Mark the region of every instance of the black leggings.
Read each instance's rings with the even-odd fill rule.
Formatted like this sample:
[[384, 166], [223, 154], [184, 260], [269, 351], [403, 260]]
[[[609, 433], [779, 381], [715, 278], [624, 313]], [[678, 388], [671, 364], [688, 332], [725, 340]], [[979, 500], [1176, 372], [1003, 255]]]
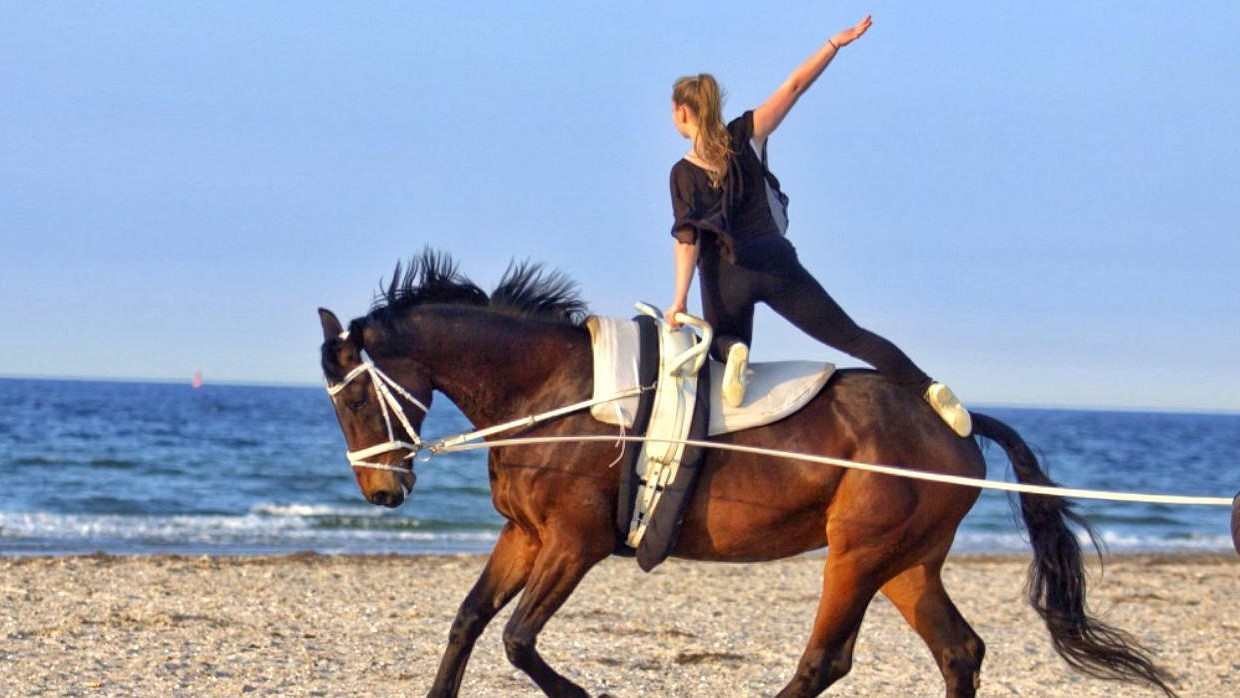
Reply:
[[866, 362], [898, 383], [921, 393], [933, 382], [907, 355], [890, 341], [857, 325], [800, 263], [792, 246], [781, 239], [776, 254], [768, 256], [759, 269], [735, 266], [704, 248], [699, 268], [704, 316], [716, 331], [711, 353], [720, 361], [726, 360], [729, 347], [738, 341], [751, 345], [754, 313], [756, 302], [762, 302], [810, 336], [827, 345]]

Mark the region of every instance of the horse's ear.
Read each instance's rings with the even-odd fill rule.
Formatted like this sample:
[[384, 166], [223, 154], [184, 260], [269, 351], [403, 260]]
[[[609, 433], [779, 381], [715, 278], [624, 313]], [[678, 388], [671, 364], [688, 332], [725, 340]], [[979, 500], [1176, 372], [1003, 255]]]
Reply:
[[339, 320], [334, 313], [324, 308], [318, 310], [324, 334], [324, 339], [326, 342], [339, 337], [343, 332], [343, 328]]

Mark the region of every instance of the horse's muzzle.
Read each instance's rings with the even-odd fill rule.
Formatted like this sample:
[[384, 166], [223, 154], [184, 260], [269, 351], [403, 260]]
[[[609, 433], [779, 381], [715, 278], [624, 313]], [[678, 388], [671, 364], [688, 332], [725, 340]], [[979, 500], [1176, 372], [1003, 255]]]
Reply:
[[[408, 494], [411, 493], [416, 482], [416, 475], [412, 472], [402, 472], [383, 479], [387, 481], [380, 486], [371, 488], [363, 487], [363, 494], [371, 504], [392, 508], [400, 506], [405, 500]], [[373, 479], [368, 484], [375, 484]]]
[[383, 490], [372, 493], [367, 497], [371, 504], [392, 508], [398, 507], [403, 503], [405, 495], [403, 491], [391, 491]]

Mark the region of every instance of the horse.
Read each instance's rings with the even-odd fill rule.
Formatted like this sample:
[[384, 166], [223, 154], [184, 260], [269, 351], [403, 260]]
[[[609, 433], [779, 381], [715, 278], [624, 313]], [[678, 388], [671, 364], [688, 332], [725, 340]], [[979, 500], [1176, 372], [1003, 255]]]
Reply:
[[[528, 262], [512, 264], [489, 295], [462, 274], [451, 257], [428, 249], [396, 268], [389, 285], [381, 286], [369, 313], [344, 326], [330, 310], [318, 310], [324, 337], [320, 360], [358, 484], [369, 503], [398, 507], [415, 488], [414, 453], [425, 446], [417, 435], [435, 391], [449, 398], [476, 427], [500, 424], [589, 399], [593, 384], [591, 341], [583, 322], [587, 309], [568, 276]], [[671, 556], [699, 561], [746, 562], [774, 560], [826, 548], [821, 595], [807, 645], [780, 697], [817, 696], [849, 672], [862, 617], [877, 592], [885, 594], [929, 648], [952, 698], [972, 697], [978, 689], [985, 645], [950, 599], [940, 574], [957, 528], [980, 492], [975, 488], [899, 477], [746, 452], [709, 449]], [[507, 444], [490, 447], [487, 463], [493, 506], [506, 519], [484, 569], [455, 616], [429, 696], [457, 696], [473, 646], [491, 619], [520, 593], [502, 636], [506, 657], [548, 696], [587, 696], [587, 691], [549, 666], [535, 647], [540, 632], [592, 567], [624, 547], [617, 532], [618, 444], [598, 440]], [[986, 474], [978, 437], [1000, 444], [1021, 483], [1053, 485], [1018, 432], [990, 416], [974, 412], [974, 438], [960, 438], [916, 395], [869, 369], [838, 370], [816, 397], [794, 415], [766, 426], [711, 438], [720, 444], [779, 449], [975, 478]], [[1028, 574], [1028, 600], [1047, 626], [1054, 648], [1072, 667], [1095, 677], [1145, 683], [1174, 697], [1170, 677], [1132, 637], [1087, 613], [1081, 545], [1068, 523], [1089, 527], [1061, 497], [1021, 494], [1020, 509], [1034, 555]], [[584, 410], [520, 428], [527, 437], [596, 436], [616, 433]]]

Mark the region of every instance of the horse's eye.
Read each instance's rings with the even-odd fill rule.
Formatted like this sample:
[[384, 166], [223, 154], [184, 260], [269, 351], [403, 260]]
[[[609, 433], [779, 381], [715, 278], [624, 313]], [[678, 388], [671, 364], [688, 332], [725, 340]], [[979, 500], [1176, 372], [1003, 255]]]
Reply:
[[366, 406], [367, 402], [367, 396], [364, 394], [359, 398], [350, 403], [349, 404], [349, 409], [355, 412], [359, 411]]

